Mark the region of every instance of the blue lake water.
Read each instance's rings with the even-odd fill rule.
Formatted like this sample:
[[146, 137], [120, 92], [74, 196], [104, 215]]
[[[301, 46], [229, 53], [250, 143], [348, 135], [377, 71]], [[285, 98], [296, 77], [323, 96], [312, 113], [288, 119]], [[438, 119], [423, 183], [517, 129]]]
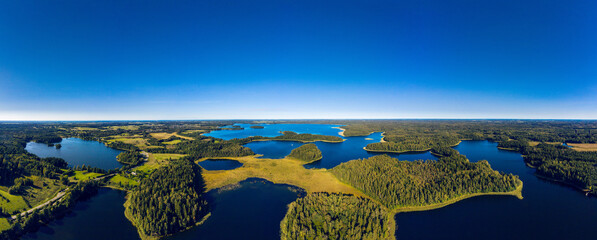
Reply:
[[[244, 138], [254, 136], [258, 136], [271, 137], [280, 136], [282, 131], [292, 131], [300, 134], [302, 133], [306, 133], [337, 136], [341, 130], [333, 127], [338, 127], [342, 125], [313, 124], [233, 124], [244, 128], [244, 130], [223, 130], [213, 131], [203, 135], [228, 140], [235, 138]], [[257, 125], [265, 127], [262, 129], [253, 129], [249, 127]], [[224, 126], [226, 127], [233, 127], [232, 126]]]
[[49, 146], [45, 144], [32, 142], [27, 143], [25, 150], [42, 158], [51, 157], [63, 158], [70, 166], [79, 166], [83, 165], [101, 168], [107, 170], [122, 167], [123, 165], [117, 161], [116, 156], [123, 151], [110, 148], [99, 142], [95, 141], [88, 141], [77, 138], [65, 138], [59, 143], [63, 146], [59, 149]]
[[207, 170], [231, 170], [242, 166], [243, 164], [239, 162], [234, 160], [222, 159], [210, 159], [199, 162], [198, 164], [202, 167]]
[[456, 149], [467, 156], [471, 161], [488, 160], [493, 169], [518, 175], [524, 183], [523, 192], [523, 200], [508, 196], [486, 196], [467, 199], [443, 208], [429, 211], [397, 214], [395, 218], [397, 224], [396, 235], [397, 239], [519, 239], [595, 239], [594, 227], [597, 220], [597, 198], [587, 197], [582, 193], [570, 187], [540, 179], [534, 175], [535, 170], [526, 166], [523, 159], [519, 153], [496, 149], [498, 144], [486, 141], [463, 141]]
[[[305, 168], [332, 168], [341, 163], [352, 160], [366, 158], [381, 154], [385, 154], [405, 160], [438, 159], [429, 152], [409, 153], [398, 154], [388, 153], [380, 153], [368, 152], [363, 149], [367, 144], [381, 141], [382, 136], [381, 132], [373, 133], [368, 136], [352, 137], [346, 137], [344, 142], [338, 143], [318, 142], [314, 142], [321, 151], [323, 157], [321, 160], [305, 165]], [[262, 154], [264, 158], [271, 158], [275, 159], [282, 158], [288, 155], [294, 149], [304, 144], [299, 142], [279, 141], [259, 141], [246, 144], [245, 146], [250, 148], [257, 154]]]
[[89, 200], [78, 202], [71, 212], [67, 214], [62, 218], [52, 221], [49, 225], [43, 226], [36, 232], [24, 235], [21, 239], [36, 240], [50, 240], [54, 239], [67, 240], [79, 240], [83, 239], [88, 240], [123, 239], [140, 239], [135, 227], [132, 224], [124, 215], [125, 192], [117, 190], [105, 188], [101, 188], [98, 193]]
[[208, 193], [209, 201], [212, 208], [212, 215], [206, 220], [204, 224], [181, 233], [176, 234], [167, 239], [185, 240], [206, 239], [231, 240], [244, 239], [275, 240], [280, 240], [279, 230], [280, 223], [287, 211], [287, 205], [295, 200], [304, 194], [304, 192], [288, 185], [274, 184], [268, 181], [259, 179], [249, 179], [240, 183], [234, 189], [228, 190], [213, 190]]

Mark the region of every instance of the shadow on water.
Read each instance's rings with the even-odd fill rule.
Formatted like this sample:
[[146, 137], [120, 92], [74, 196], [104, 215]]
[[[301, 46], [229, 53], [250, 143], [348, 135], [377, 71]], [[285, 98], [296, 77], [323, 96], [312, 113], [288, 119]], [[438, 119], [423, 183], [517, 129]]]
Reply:
[[230, 239], [258, 239], [262, 240], [271, 239], [279, 239], [279, 225], [286, 213], [288, 204], [303, 196], [305, 192], [301, 189], [293, 186], [282, 184], [275, 184], [264, 179], [251, 178], [234, 185], [208, 192], [208, 200], [211, 206], [211, 216], [201, 225], [184, 232], [176, 234], [167, 239], [217, 239], [221, 240]]
[[45, 226], [42, 226], [37, 232], [25, 234], [21, 239], [38, 239], [43, 240], [47, 239], [74, 240], [84, 239], [89, 240], [120, 239], [139, 239], [136, 229], [124, 215], [124, 210], [125, 192], [117, 190], [105, 188], [101, 188], [97, 195], [85, 201], [78, 202], [71, 212], [67, 213], [64, 217], [58, 219]]

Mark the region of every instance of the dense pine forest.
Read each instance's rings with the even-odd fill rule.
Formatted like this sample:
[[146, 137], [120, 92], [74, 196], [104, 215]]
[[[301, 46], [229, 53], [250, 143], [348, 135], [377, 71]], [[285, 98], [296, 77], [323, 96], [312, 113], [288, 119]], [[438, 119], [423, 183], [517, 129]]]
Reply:
[[399, 136], [383, 137], [388, 142], [371, 143], [366, 146], [366, 150], [371, 151], [394, 152], [424, 151], [430, 150], [435, 147], [449, 146], [453, 146], [457, 145], [460, 141], [457, 136], [451, 135], [411, 135], [413, 136]]
[[327, 193], [311, 193], [304, 197], [297, 200], [289, 205], [287, 214], [281, 223], [281, 240], [338, 239], [355, 240], [366, 239], [370, 240], [391, 239], [393, 236], [390, 220], [392, 216], [383, 207], [369, 199], [350, 195]]
[[517, 176], [509, 174], [501, 174], [491, 169], [487, 161], [472, 163], [461, 154], [441, 157], [439, 161], [429, 160], [403, 161], [384, 155], [375, 156], [367, 159], [349, 161], [341, 164], [331, 170], [338, 179], [362, 191], [374, 199], [379, 201], [390, 209], [411, 206], [423, 206], [445, 202], [464, 195], [478, 193], [501, 192], [507, 192], [515, 190], [521, 183]]
[[322, 154], [321, 152], [316, 145], [311, 143], [312, 144], [306, 144], [292, 150], [288, 157], [302, 161], [306, 163], [308, 163], [322, 159]]
[[117, 160], [121, 163], [128, 165], [137, 165], [142, 162], [144, 159], [143, 153], [142, 155], [140, 151], [137, 150], [133, 150], [135, 151], [128, 151], [120, 153], [117, 157]]
[[184, 160], [173, 160], [171, 163], [154, 171], [148, 178], [142, 180], [138, 188], [131, 193], [127, 205], [126, 211], [132, 222], [135, 224], [142, 235], [151, 236], [163, 236], [181, 231], [198, 223], [208, 212], [207, 202], [204, 198], [204, 181], [201, 175], [201, 168], [192, 162]]

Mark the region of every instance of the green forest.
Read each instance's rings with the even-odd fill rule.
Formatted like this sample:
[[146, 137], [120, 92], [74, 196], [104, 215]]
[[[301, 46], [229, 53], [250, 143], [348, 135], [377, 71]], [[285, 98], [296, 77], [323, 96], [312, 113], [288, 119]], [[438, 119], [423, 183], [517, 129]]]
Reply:
[[360, 190], [374, 199], [379, 201], [390, 209], [412, 206], [423, 206], [445, 202], [464, 195], [478, 193], [501, 192], [507, 192], [515, 190], [521, 183], [517, 176], [510, 174], [501, 174], [491, 169], [487, 161], [472, 163], [461, 154], [441, 157], [439, 161], [431, 160], [403, 161], [384, 155], [373, 156], [367, 159], [349, 161], [341, 164], [331, 170], [338, 179]]
[[329, 193], [311, 193], [304, 197], [298, 199], [289, 205], [287, 213], [281, 224], [281, 240], [336, 239], [356, 240], [365, 239], [373, 240], [386, 239], [392, 239], [393, 235], [391, 221], [392, 215], [381, 206], [369, 199], [349, 195]]
[[128, 165], [137, 165], [142, 162], [145, 158], [141, 152], [137, 150], [133, 150], [135, 151], [126, 151], [121, 153], [117, 156], [117, 160], [121, 163]]
[[321, 152], [316, 145], [311, 143], [312, 144], [305, 144], [299, 147], [292, 150], [288, 157], [292, 158], [308, 163], [316, 161], [322, 159], [322, 154]]
[[173, 160], [171, 163], [154, 171], [148, 178], [142, 180], [137, 188], [131, 193], [127, 203], [126, 211], [127, 215], [142, 234], [148, 236], [162, 236], [178, 232], [192, 226], [201, 221], [208, 212], [207, 202], [204, 197], [204, 181], [201, 175], [201, 168], [192, 162], [185, 160]]

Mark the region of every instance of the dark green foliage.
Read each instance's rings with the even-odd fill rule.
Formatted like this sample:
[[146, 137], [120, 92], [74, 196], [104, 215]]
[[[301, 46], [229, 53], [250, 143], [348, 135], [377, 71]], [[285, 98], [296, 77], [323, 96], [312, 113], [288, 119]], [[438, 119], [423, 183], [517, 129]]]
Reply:
[[190, 158], [195, 159], [207, 157], [236, 157], [254, 155], [253, 151], [249, 148], [245, 147], [240, 144], [234, 142], [228, 141], [214, 141], [208, 137], [207, 139], [197, 140], [185, 142], [182, 142], [176, 145], [174, 149], [170, 150], [166, 149], [152, 149], [149, 151], [156, 152], [164, 152], [177, 153], [188, 154]]
[[185, 229], [200, 221], [208, 213], [207, 203], [203, 196], [204, 192], [204, 181], [201, 175], [201, 168], [192, 162], [185, 160], [172, 160], [169, 164], [156, 170], [147, 178], [142, 180], [136, 190], [131, 193], [127, 210], [135, 224], [142, 233], [149, 236], [161, 236], [171, 234]]
[[321, 152], [316, 145], [311, 143], [312, 144], [305, 144], [299, 147], [292, 150], [288, 157], [300, 160], [305, 162], [308, 163], [322, 159], [322, 154]]
[[108, 143], [107, 146], [111, 148], [117, 149], [125, 151], [134, 151], [139, 150], [138, 147], [134, 146], [134, 145], [121, 142], [115, 141], [114, 142]]
[[382, 207], [378, 204], [368, 199], [350, 195], [323, 193], [312, 193], [303, 198], [300, 198], [289, 205], [289, 209], [285, 217], [281, 223], [281, 240], [326, 239], [360, 239], [369, 239], [373, 240], [388, 239], [394, 234], [391, 232], [390, 219], [392, 216]]
[[386, 136], [384, 139], [388, 142], [381, 142], [368, 144], [366, 148], [368, 150], [378, 151], [397, 152], [422, 151], [426, 151], [432, 148], [436, 147], [449, 146], [453, 146], [459, 143], [458, 137], [453, 135], [424, 135], [420, 136], [414, 135], [407, 136], [394, 136], [390, 137]]
[[39, 143], [44, 143], [49, 145], [53, 145], [53, 143], [57, 143], [62, 141], [62, 138], [59, 136], [55, 134], [49, 133], [40, 133], [42, 134], [35, 135], [30, 138], [30, 140]]
[[61, 149], [62, 147], [63, 146], [59, 143], [55, 145], [56, 150], [57, 149]]
[[406, 206], [422, 206], [444, 202], [463, 195], [476, 193], [499, 192], [506, 192], [514, 190], [521, 183], [517, 176], [509, 174], [501, 174], [491, 169], [487, 161], [480, 161], [476, 163], [471, 163], [462, 155], [458, 154], [447, 157], [441, 157], [439, 161], [428, 160], [408, 161], [403, 161], [384, 155], [375, 156], [368, 159], [350, 161], [339, 165], [331, 170], [334, 175], [342, 181], [349, 184], [362, 191], [391, 209]]
[[42, 158], [41, 161], [49, 163], [57, 167], [58, 168], [65, 168], [69, 165], [68, 164], [65, 160], [61, 158], [52, 157], [48, 157], [46, 158]]
[[324, 141], [337, 142], [341, 142], [344, 140], [343, 139], [337, 136], [319, 135], [305, 133], [307, 134], [298, 134], [294, 132], [290, 131], [285, 131], [284, 130], [283, 135], [270, 138], [272, 140], [294, 140], [311, 142], [312, 141]]
[[542, 143], [534, 147], [526, 147], [522, 149], [524, 156], [526, 162], [531, 165], [537, 168], [537, 173], [544, 176], [571, 184], [580, 188], [590, 190], [593, 194], [597, 194], [597, 152], [580, 152], [561, 145], [546, 144]]
[[143, 154], [142, 155], [140, 151], [128, 151], [120, 153], [117, 157], [117, 159], [120, 163], [128, 165], [137, 165], [142, 162], [145, 158]]
[[14, 181], [14, 183], [8, 190], [9, 193], [15, 195], [19, 195], [23, 193], [27, 187], [32, 185], [33, 183], [34, 182], [30, 179], [21, 177], [20, 178], [16, 178]]
[[263, 126], [255, 125], [254, 126], [250, 126], [250, 128], [255, 129], [264, 129], [264, 127]]

